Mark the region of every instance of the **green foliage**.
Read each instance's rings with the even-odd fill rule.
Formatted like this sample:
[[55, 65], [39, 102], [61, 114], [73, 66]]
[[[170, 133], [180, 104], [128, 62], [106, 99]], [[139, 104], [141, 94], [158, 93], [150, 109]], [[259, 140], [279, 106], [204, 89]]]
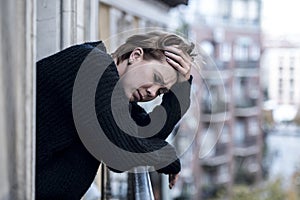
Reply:
[[264, 196], [263, 200], [283, 200], [287, 199], [287, 193], [283, 190], [282, 186], [281, 179], [277, 179], [272, 183], [268, 184], [264, 190], [262, 192], [263, 198]]
[[234, 186], [233, 190], [232, 199], [233, 200], [258, 200], [259, 194], [257, 191], [253, 190], [253, 191], [246, 186], [242, 185], [238, 185], [240, 186]]
[[241, 168], [239, 168], [236, 173], [235, 176], [235, 183], [239, 184], [243, 184], [250, 185], [254, 184], [255, 180], [255, 176], [251, 173], [248, 172], [248, 170]]
[[263, 184], [258, 187], [254, 187], [252, 188], [246, 185], [237, 185], [233, 186], [232, 195], [231, 193], [231, 198], [226, 198], [224, 194], [225, 193], [219, 193], [217, 198], [209, 200], [221, 200], [225, 199], [236, 200], [288, 200], [288, 194], [282, 187], [282, 183], [281, 179], [277, 179], [277, 180]]

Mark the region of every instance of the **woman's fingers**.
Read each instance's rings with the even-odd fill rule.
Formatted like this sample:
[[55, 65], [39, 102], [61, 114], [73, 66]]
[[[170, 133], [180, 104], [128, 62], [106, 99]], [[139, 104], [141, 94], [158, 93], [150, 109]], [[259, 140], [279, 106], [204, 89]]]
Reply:
[[186, 65], [181, 63], [178, 60], [178, 59], [173, 58], [176, 56], [171, 56], [170, 54], [172, 53], [165, 53], [167, 57], [166, 59], [168, 63], [178, 71], [181, 73], [183, 73], [188, 70], [187, 69], [184, 65]]
[[179, 174], [169, 174], [169, 188], [172, 189], [179, 177]]
[[192, 62], [192, 58], [181, 50], [175, 47], [171, 46], [167, 47], [166, 46], [165, 53], [166, 57], [166, 61], [180, 73], [179, 81], [181, 82], [182, 81], [187, 80], [190, 78], [190, 74]]
[[165, 48], [165, 52], [168, 52], [174, 54], [172, 55], [176, 55], [183, 59], [184, 62], [189, 63], [192, 61], [192, 58], [186, 53], [177, 47], [175, 46], [169, 46]]

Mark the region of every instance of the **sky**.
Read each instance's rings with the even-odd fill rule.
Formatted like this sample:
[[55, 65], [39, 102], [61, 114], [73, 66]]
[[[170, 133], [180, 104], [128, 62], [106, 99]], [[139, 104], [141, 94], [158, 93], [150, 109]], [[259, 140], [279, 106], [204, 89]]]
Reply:
[[295, 36], [300, 36], [300, 26], [299, 22], [300, 16], [300, 0], [262, 0], [262, 27], [263, 31], [269, 34], [276, 36], [290, 35]]
[[[262, 0], [262, 28], [264, 32], [275, 37], [278, 36], [283, 36], [285, 37], [292, 36], [300, 41], [300, 23], [298, 22], [300, 18], [300, 0]], [[193, 21], [194, 17], [194, 13], [197, 8], [201, 3], [205, 2], [205, 4], [209, 3], [211, 5], [209, 8], [214, 5], [217, 0], [212, 0], [214, 1], [208, 0], [189, 0], [189, 4], [187, 8], [188, 12], [185, 12], [185, 19], [189, 21]], [[173, 19], [177, 19], [176, 17]], [[176, 24], [178, 23], [173, 23]]]

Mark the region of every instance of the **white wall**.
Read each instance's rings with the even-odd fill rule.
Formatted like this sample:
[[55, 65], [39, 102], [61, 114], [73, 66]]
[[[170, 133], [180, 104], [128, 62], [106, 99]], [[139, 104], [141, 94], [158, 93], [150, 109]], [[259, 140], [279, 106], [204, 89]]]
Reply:
[[[294, 91], [293, 99], [295, 104], [300, 104], [300, 48], [273, 48], [266, 50], [263, 57], [262, 66], [268, 74], [263, 74], [263, 76], [267, 76], [268, 86], [267, 84], [270, 99], [278, 103], [285, 104], [291, 104], [290, 97], [290, 90]], [[291, 59], [293, 57], [295, 58], [294, 63], [294, 73], [290, 73]], [[279, 96], [279, 80], [282, 79], [282, 97]], [[290, 83], [290, 78], [295, 81], [292, 87]], [[282, 68], [282, 73], [280, 73], [279, 69], [280, 65]]]
[[60, 45], [61, 41], [60, 37], [61, 33], [60, 25], [61, 21], [60, 13], [61, 1], [59, 0], [44, 0], [40, 1], [40, 0], [36, 2], [37, 4], [37, 18], [36, 22], [37, 30], [37, 60], [39, 60], [44, 57], [60, 50]]
[[35, 13], [35, 0], [26, 0], [22, 1], [16, 0], [0, 1], [0, 37], [1, 41], [0, 58], [0, 131], [0, 158], [1, 162], [0, 173], [0, 199], [26, 199], [34, 199], [34, 184], [35, 176], [34, 172], [35, 162], [35, 71]]
[[75, 44], [81, 43], [88, 40], [96, 40], [98, 33], [98, 0], [44, 0], [42, 1], [37, 1], [37, 22], [36, 20], [37, 28], [37, 61], [43, 58], [59, 51], [60, 50]]

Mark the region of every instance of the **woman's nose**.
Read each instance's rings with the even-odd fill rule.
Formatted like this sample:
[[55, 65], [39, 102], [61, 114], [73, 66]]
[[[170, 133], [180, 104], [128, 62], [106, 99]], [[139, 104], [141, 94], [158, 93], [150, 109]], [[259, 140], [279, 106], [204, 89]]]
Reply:
[[147, 96], [150, 97], [156, 97], [157, 95], [157, 91], [159, 90], [159, 86], [157, 86], [153, 85], [153, 86], [147, 88], [146, 93], [147, 91]]

